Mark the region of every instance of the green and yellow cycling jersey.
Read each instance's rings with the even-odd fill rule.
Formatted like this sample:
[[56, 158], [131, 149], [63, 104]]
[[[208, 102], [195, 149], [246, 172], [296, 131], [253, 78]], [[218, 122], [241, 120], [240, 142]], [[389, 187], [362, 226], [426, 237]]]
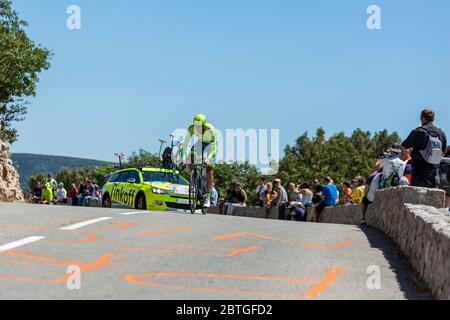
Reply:
[[210, 145], [210, 147], [208, 156], [208, 160], [211, 160], [216, 154], [217, 148], [217, 144], [218, 140], [215, 127], [209, 123], [205, 123], [202, 127], [203, 129], [201, 133], [196, 130], [196, 126], [192, 125], [188, 128], [187, 134], [181, 149], [181, 153], [183, 157], [183, 155], [188, 146], [190, 141], [193, 136], [197, 137], [199, 141], [206, 145]]

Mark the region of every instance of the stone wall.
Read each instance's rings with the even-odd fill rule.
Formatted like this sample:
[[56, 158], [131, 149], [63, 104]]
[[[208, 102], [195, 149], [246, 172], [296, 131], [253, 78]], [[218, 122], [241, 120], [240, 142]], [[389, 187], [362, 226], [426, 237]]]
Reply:
[[[358, 205], [347, 205], [343, 206], [338, 206], [330, 208], [325, 208], [321, 215], [321, 223], [342, 224], [354, 225], [360, 223], [362, 214], [361, 211], [361, 207]], [[313, 222], [316, 214], [314, 208], [308, 216], [307, 219], [308, 222]]]
[[[397, 211], [401, 209], [405, 203], [431, 206], [437, 208], [444, 208], [445, 204], [445, 194], [443, 190], [412, 187], [400, 187], [387, 190], [382, 190], [378, 191], [373, 205], [369, 209], [367, 213], [367, 219], [375, 209], [376, 214], [372, 216], [379, 221], [386, 221], [386, 215], [388, 215], [393, 211]], [[325, 208], [321, 215], [321, 223], [347, 224], [352, 225], [360, 223], [362, 216], [361, 206], [357, 205], [347, 205], [345, 206], [338, 206], [330, 208]], [[315, 215], [314, 209], [308, 217], [308, 221], [312, 222]], [[384, 226], [379, 225], [380, 229], [384, 230]], [[370, 225], [374, 222], [372, 218], [372, 221], [368, 221]]]
[[445, 192], [438, 190], [406, 187], [388, 190], [378, 191], [374, 203], [369, 209], [366, 216], [368, 224], [381, 230], [395, 242], [405, 257], [434, 295], [439, 299], [450, 300], [450, 215], [448, 211], [442, 208], [444, 204]]
[[10, 157], [9, 149], [8, 145], [1, 141], [0, 142], [0, 201], [11, 202], [24, 202], [24, 197], [20, 185], [19, 180], [19, 176], [16, 170], [13, 166]]
[[[236, 207], [234, 212], [234, 216], [248, 217], [266, 219], [278, 219], [278, 209], [275, 207], [273, 208], [267, 217], [264, 209], [259, 207]], [[213, 214], [219, 214], [219, 208], [217, 207], [211, 207], [208, 211], [208, 213]]]

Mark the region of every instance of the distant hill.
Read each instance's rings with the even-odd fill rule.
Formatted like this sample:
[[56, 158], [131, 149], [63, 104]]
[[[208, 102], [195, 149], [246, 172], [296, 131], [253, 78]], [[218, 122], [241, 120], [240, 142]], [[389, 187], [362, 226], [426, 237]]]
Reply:
[[107, 164], [108, 162], [96, 160], [85, 159], [61, 156], [43, 155], [20, 153], [13, 153], [11, 157], [13, 164], [19, 172], [22, 190], [29, 191], [28, 182], [29, 177], [40, 173], [43, 174], [50, 174], [55, 175], [65, 168], [76, 168], [89, 167]]

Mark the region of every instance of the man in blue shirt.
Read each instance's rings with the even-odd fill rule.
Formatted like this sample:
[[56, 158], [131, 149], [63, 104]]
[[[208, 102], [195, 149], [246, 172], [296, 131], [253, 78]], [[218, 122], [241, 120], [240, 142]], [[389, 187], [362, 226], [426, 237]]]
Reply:
[[316, 206], [315, 211], [315, 222], [320, 222], [320, 216], [323, 211], [326, 207], [332, 207], [336, 205], [336, 203], [338, 192], [337, 187], [333, 184], [333, 180], [329, 177], [324, 178], [326, 184], [322, 186], [322, 201]]

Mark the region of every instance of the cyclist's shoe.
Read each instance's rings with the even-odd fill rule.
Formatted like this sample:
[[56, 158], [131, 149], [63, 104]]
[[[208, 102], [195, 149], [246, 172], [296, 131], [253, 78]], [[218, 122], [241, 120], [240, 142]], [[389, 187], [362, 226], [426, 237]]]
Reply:
[[366, 220], [364, 219], [362, 219], [360, 225], [361, 226], [366, 226], [367, 224]]
[[204, 202], [203, 207], [204, 208], [210, 208], [211, 204], [210, 198], [208, 197], [207, 197]]

